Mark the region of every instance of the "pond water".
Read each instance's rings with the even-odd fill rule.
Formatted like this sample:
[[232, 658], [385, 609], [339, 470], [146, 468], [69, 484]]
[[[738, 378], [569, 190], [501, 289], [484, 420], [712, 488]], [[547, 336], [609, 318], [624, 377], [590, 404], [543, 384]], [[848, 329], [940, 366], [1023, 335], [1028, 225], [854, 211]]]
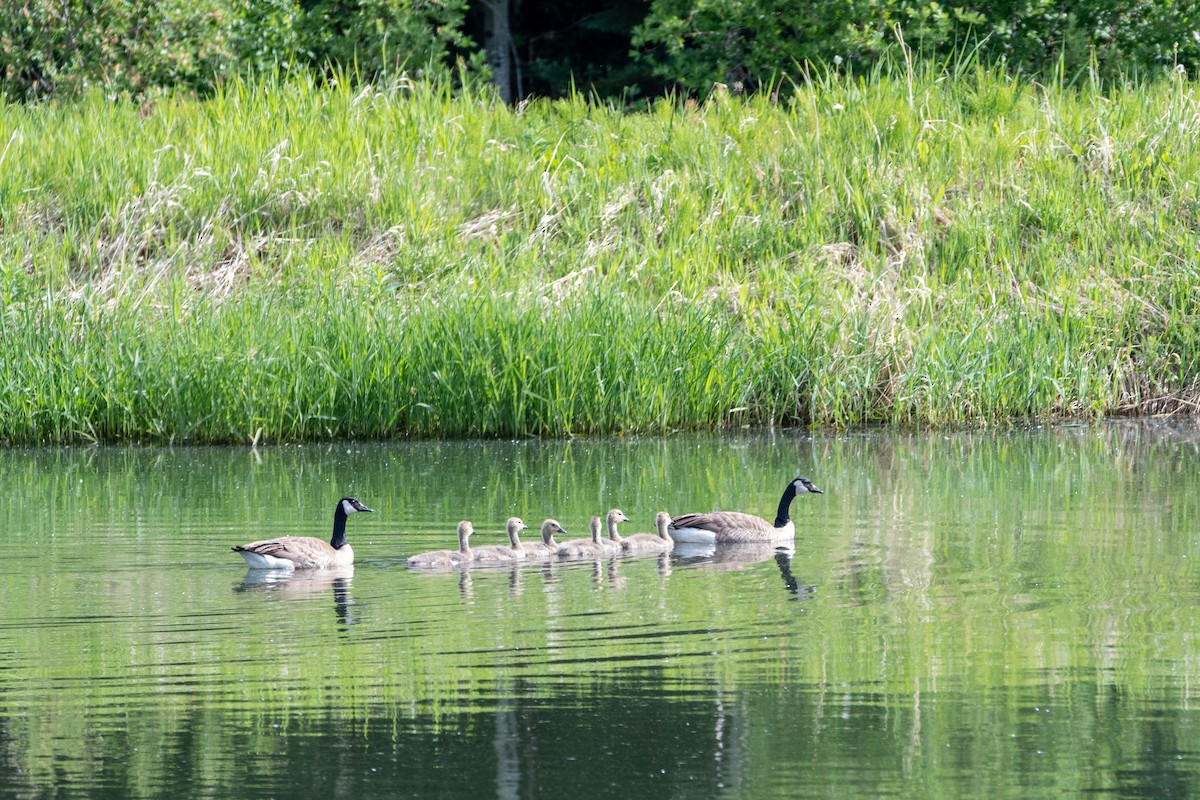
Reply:
[[[1163, 798], [1200, 796], [1200, 723], [1192, 692], [1200, 689], [1200, 432], [1189, 426], [1144, 422], [997, 433], [774, 433], [561, 442], [356, 444], [248, 449], [55, 449], [0, 452], [4, 557], [0, 564], [0, 797], [448, 797], [1018, 797], [1068, 795]], [[623, 532], [650, 531], [655, 511], [747, 510], [771, 517], [787, 480], [807, 474], [826, 494], [797, 498], [795, 555], [754, 548], [428, 574], [408, 570], [403, 559], [419, 550], [452, 546], [457, 520], [473, 519], [477, 543], [500, 542], [503, 519], [516, 513], [533, 526], [549, 515], [582, 537], [588, 517], [619, 505], [632, 519]], [[377, 510], [349, 518], [348, 535], [358, 557], [353, 571], [271, 580], [250, 572], [228, 546], [277, 534], [329, 535], [334, 502], [347, 493]]]

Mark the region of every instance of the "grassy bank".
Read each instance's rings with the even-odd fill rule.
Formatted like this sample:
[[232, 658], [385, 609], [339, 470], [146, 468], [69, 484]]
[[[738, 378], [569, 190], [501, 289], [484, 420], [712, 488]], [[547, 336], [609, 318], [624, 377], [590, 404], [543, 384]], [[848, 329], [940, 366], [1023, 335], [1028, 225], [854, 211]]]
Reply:
[[363, 91], [296, 84], [233, 87], [205, 102], [179, 98], [141, 108], [93, 99], [77, 105], [0, 108], [0, 442], [106, 440], [238, 441], [357, 436], [565, 434], [778, 423], [849, 424], [870, 421], [938, 424], [1193, 410], [1200, 395], [1200, 106], [1196, 83], [1179, 80], [1106, 92], [1035, 86], [982, 70], [957, 75], [903, 74], [820, 81], [786, 102], [715, 95], [701, 104], [665, 102], [636, 115], [574, 100], [509, 109], [483, 96], [453, 97], [427, 85]]

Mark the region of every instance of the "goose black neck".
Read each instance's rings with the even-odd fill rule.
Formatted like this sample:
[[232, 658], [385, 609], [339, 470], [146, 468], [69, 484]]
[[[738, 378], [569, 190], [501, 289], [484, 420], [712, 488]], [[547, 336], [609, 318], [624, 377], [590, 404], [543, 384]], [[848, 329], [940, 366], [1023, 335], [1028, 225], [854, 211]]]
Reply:
[[787, 525], [789, 521], [789, 516], [790, 506], [796, 495], [796, 490], [794, 482], [788, 485], [781, 498], [777, 511], [777, 515], [774, 522], [774, 527], [781, 528]]
[[330, 544], [334, 549], [339, 549], [346, 544], [346, 538], [345, 533], [347, 518], [345, 511], [340, 502], [335, 509], [334, 519], [333, 532]]

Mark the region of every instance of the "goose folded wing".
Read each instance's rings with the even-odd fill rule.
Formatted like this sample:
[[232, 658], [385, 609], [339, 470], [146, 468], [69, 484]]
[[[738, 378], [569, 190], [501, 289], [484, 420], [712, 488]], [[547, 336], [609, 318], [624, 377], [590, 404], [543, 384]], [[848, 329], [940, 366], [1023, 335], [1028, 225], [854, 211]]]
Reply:
[[738, 530], [762, 532], [770, 532], [774, 529], [767, 521], [754, 515], [738, 512], [713, 512], [704, 514], [696, 513], [683, 515], [672, 520], [672, 527], [679, 529], [693, 529], [710, 531], [714, 533], [733, 530]]
[[295, 560], [301, 555], [303, 550], [302, 544], [287, 538], [270, 540], [263, 540], [232, 548], [237, 551], [246, 551], [260, 555]]

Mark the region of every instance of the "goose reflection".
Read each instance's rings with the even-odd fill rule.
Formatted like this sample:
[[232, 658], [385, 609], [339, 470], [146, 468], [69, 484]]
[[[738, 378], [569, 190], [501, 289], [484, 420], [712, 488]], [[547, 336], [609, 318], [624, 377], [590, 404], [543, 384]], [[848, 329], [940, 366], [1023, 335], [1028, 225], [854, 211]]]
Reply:
[[703, 543], [677, 542], [673, 551], [673, 556], [681, 562], [716, 570], [737, 570], [749, 565], [774, 560], [777, 554], [783, 553], [789, 560], [794, 554], [794, 548], [790, 545], [761, 542], [731, 543]]
[[607, 586], [618, 589], [626, 586], [626, 578], [620, 572], [621, 559], [594, 559], [591, 563], [591, 576], [594, 585], [598, 587]]
[[817, 587], [810, 585], [801, 585], [799, 581], [791, 572], [792, 556], [783, 552], [776, 552], [775, 557], [786, 591], [794, 595], [794, 600], [807, 600], [815, 597]]
[[501, 562], [489, 564], [475, 564], [451, 571], [447, 570], [442, 573], [458, 575], [458, 586], [460, 595], [465, 599], [475, 599], [475, 578], [483, 576], [496, 576], [480, 578], [486, 581], [507, 579], [509, 596], [518, 597], [523, 596], [526, 590], [526, 575], [540, 575], [544, 583], [552, 582], [554, 574], [549, 564], [541, 563], [530, 565], [519, 562]]
[[815, 587], [802, 585], [791, 571], [794, 548], [790, 545], [758, 542], [736, 543], [693, 543], [677, 542], [673, 551], [673, 557], [680, 563], [706, 569], [725, 571], [741, 570], [751, 565], [774, 560], [779, 569], [785, 590], [799, 599], [810, 599], [815, 593]]
[[350, 587], [354, 573], [354, 567], [350, 565], [327, 570], [280, 571], [249, 569], [239, 583], [234, 586], [235, 592], [274, 592], [280, 596], [299, 599], [317, 597], [327, 592], [333, 592], [335, 614], [341, 626], [357, 624], [358, 620], [351, 611], [354, 602], [350, 594]]

